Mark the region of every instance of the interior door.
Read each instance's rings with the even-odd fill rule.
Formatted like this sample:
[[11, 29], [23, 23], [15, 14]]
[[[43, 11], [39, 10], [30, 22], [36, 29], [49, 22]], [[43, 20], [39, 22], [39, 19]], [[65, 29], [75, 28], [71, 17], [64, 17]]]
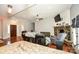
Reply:
[[17, 25], [10, 25], [10, 33], [11, 43], [13, 43], [17, 41]]

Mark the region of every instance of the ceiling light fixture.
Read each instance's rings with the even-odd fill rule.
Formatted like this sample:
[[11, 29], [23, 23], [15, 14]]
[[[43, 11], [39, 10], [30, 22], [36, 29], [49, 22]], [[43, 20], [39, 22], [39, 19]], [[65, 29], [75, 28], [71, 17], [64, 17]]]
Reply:
[[12, 11], [12, 5], [8, 5], [8, 13], [10, 13], [11, 15]]

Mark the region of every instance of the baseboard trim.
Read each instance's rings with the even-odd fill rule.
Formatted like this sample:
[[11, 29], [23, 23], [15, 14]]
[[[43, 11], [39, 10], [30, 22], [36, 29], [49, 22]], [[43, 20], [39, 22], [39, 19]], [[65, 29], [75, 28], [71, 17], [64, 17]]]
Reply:
[[0, 38], [0, 40], [3, 40], [3, 38]]
[[[22, 40], [22, 37], [21, 36], [17, 36], [17, 41], [18, 39]], [[5, 40], [10, 40], [10, 37], [6, 37], [8, 38], [2, 39]]]

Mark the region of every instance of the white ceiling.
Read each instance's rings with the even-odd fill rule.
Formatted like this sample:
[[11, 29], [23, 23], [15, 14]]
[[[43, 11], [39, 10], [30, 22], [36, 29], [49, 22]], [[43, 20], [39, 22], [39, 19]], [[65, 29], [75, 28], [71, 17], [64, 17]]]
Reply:
[[[31, 5], [29, 4], [25, 4], [27, 5], [23, 4], [21, 5], [11, 5], [13, 6], [13, 10], [12, 15], [13, 15], [15, 16], [13, 17], [25, 19], [30, 19], [30, 20], [34, 18], [34, 16], [35, 18], [38, 13], [40, 15], [38, 16], [44, 18], [47, 17], [53, 17], [59, 13], [65, 10], [70, 8], [71, 6], [71, 4], [37, 4], [33, 6]], [[7, 16], [7, 5], [2, 5], [4, 4], [0, 5], [0, 16]], [[27, 8], [30, 6], [31, 6], [33, 7]], [[15, 13], [16, 15], [14, 15]], [[20, 13], [18, 13], [18, 12], [19, 12]], [[17, 13], [17, 14], [16, 14], [16, 13]]]
[[[9, 4], [12, 5], [12, 15], [13, 15], [22, 10], [23, 10], [28, 7], [32, 5], [26, 4]], [[8, 15], [7, 10], [8, 12], [8, 4], [0, 4], [0, 16], [7, 16]]]

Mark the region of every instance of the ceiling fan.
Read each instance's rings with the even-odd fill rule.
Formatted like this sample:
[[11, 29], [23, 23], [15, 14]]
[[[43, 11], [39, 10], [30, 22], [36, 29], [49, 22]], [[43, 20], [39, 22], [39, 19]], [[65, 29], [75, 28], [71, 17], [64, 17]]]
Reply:
[[38, 13], [36, 16], [36, 21], [40, 21], [44, 19], [41, 17], [39, 17]]

